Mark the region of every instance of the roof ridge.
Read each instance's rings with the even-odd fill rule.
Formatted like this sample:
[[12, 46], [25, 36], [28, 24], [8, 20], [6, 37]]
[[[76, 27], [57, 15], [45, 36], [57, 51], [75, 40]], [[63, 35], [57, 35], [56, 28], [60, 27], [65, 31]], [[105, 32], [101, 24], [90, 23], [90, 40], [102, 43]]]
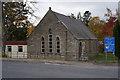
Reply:
[[82, 21], [78, 19], [74, 19], [69, 16], [63, 14], [53, 11], [52, 12], [56, 14], [57, 14], [70, 18], [72, 20], [78, 21], [82, 22]]
[[61, 15], [68, 17], [68, 16], [65, 15], [54, 11], [51, 12]]

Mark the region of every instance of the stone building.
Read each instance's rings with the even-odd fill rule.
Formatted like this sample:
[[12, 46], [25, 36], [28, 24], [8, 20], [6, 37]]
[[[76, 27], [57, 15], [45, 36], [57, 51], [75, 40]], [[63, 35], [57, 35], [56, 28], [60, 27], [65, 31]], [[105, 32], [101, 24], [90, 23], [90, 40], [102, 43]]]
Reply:
[[98, 55], [98, 40], [92, 32], [79, 20], [74, 19], [59, 13], [52, 11], [50, 7], [49, 10], [37, 26], [28, 38], [27, 42], [28, 44], [28, 58], [50, 58], [54, 59], [58, 58], [63, 59], [70, 59], [74, 60], [87, 59], [90, 57], [92, 57]]

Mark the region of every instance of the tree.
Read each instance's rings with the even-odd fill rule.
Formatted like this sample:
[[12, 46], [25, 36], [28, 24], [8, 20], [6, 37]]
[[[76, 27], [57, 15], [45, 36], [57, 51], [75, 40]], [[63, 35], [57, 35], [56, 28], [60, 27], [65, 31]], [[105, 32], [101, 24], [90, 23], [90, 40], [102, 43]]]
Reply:
[[110, 17], [110, 19], [108, 19], [108, 21], [105, 26], [104, 26], [102, 30], [103, 30], [103, 33], [101, 33], [105, 36], [103, 37], [113, 37], [113, 30], [116, 23], [117, 18], [115, 17]]
[[107, 12], [105, 15], [107, 17], [112, 17], [113, 16], [112, 11], [108, 8], [106, 8]]
[[70, 13], [72, 14], [68, 17], [72, 17], [70, 18], [81, 20], [87, 27], [88, 25], [88, 24], [91, 18], [92, 18], [91, 13], [92, 12], [86, 11], [85, 12], [83, 16], [82, 17], [80, 12], [76, 15], [78, 16], [74, 16], [74, 14]]
[[101, 53], [102, 51], [103, 53], [104, 47], [103, 45], [104, 41], [104, 37], [102, 33], [102, 29], [104, 25], [105, 27], [106, 23], [104, 20], [100, 20], [100, 18], [98, 17], [93, 17], [89, 22], [88, 26], [89, 25], [88, 27], [96, 36], [99, 40], [101, 44], [99, 45]]
[[30, 34], [31, 34], [35, 27], [33, 26], [29, 26], [29, 28], [27, 32], [28, 37]]
[[82, 20], [82, 17], [80, 11], [77, 15], [77, 19]]
[[118, 15], [118, 10], [116, 8], [116, 13], [114, 15], [112, 12], [109, 8], [106, 8], [107, 12], [106, 14], [105, 12], [105, 17], [109, 17], [107, 19], [107, 23], [106, 24], [103, 28], [103, 33], [104, 37], [113, 37], [113, 30], [115, 25], [117, 21]]
[[18, 40], [16, 41], [26, 40], [27, 32], [27, 28], [29, 23], [31, 23], [27, 20], [27, 16], [26, 16], [28, 13], [30, 11], [25, 9], [26, 6], [27, 5], [22, 2], [4, 2], [2, 6], [3, 6], [2, 13], [3, 11], [3, 19], [2, 17], [3, 21], [3, 36], [2, 45], [3, 43], [2, 50], [3, 56], [5, 56], [5, 50], [6, 40], [11, 40], [9, 41], [13, 40], [11, 41], [15, 40], [14, 41]]
[[70, 17], [74, 19], [76, 19], [76, 18], [72, 12], [70, 16]]
[[[26, 40], [27, 33], [26, 33], [29, 22], [27, 19], [26, 13], [27, 14], [28, 14], [28, 10], [25, 9], [25, 7], [26, 5], [22, 3], [24, 2], [6, 2], [8, 3], [4, 3], [3, 5], [3, 9], [5, 16], [4, 14], [5, 20], [5, 33], [6, 39], [12, 41], [10, 40], [14, 41], [13, 40], [15, 41], [20, 39], [21, 40]], [[22, 35], [18, 37], [18, 35], [20, 35], [21, 33]], [[17, 35], [15, 34], [18, 33]], [[21, 31], [18, 31], [19, 30]]]
[[118, 9], [116, 9], [116, 13], [114, 15], [111, 10], [112, 9], [106, 8], [107, 12], [107, 14], [106, 12], [104, 16], [109, 18], [112, 17], [118, 17], [119, 15]]
[[119, 57], [120, 60], [120, 27], [119, 22], [120, 24], [119, 20], [117, 20], [117, 24], [116, 22], [113, 32], [113, 36], [115, 37], [115, 54], [118, 58]]
[[105, 27], [106, 22], [104, 20], [100, 20], [99, 17], [94, 17], [89, 21], [89, 25], [88, 23], [89, 27], [88, 28], [93, 32], [100, 41], [102, 41], [104, 37], [102, 34], [102, 29], [104, 25]]
[[88, 26], [88, 24], [91, 18], [92, 18], [91, 13], [92, 12], [86, 11], [85, 12], [82, 18], [83, 23], [87, 26]]

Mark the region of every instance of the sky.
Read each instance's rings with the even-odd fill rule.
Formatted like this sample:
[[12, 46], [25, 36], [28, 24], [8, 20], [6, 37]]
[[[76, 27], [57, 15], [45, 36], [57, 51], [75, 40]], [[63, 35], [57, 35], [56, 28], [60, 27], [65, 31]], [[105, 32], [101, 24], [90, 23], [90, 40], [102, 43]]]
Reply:
[[93, 17], [98, 16], [101, 18], [99, 19], [105, 20], [106, 18], [105, 19], [104, 15], [107, 11], [106, 8], [107, 8], [111, 9], [112, 13], [115, 13], [116, 11], [117, 8], [118, 10], [118, 1], [120, 0], [110, 0], [108, 1], [102, 0], [102, 2], [98, 0], [98, 2], [96, 2], [93, 0], [85, 1], [87, 0], [82, 1], [84, 0], [70, 0], [72, 1], [65, 0], [67, 1], [63, 0], [65, 1], [61, 0], [62, 1], [58, 0], [60, 1], [56, 0], [51, 0], [51, 3], [50, 0], [41, 0], [37, 1], [35, 0], [31, 0], [34, 2], [39, 2], [36, 4], [33, 3], [32, 5], [29, 1], [27, 1], [29, 6], [31, 6], [35, 12], [33, 13], [38, 17], [37, 19], [33, 17], [32, 18], [30, 21], [35, 25], [37, 25], [47, 12], [49, 9], [49, 7], [51, 7], [53, 11], [66, 15], [70, 15], [72, 12], [76, 17], [77, 15], [80, 11], [82, 16], [83, 15], [85, 11], [89, 11], [93, 14], [90, 15]]

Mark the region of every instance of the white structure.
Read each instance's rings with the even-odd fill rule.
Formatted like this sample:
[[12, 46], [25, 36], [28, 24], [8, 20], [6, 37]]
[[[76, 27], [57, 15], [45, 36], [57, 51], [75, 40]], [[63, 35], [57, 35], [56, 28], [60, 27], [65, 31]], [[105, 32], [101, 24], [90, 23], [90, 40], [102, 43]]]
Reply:
[[6, 54], [8, 57], [15, 58], [27, 58], [27, 42], [6, 42]]

